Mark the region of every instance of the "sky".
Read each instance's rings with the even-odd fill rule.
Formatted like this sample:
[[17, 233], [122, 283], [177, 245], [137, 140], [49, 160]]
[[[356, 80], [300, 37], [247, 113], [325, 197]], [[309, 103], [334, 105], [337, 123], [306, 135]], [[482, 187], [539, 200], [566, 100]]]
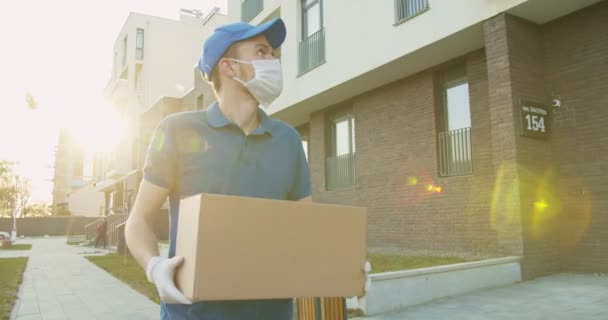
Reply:
[[[130, 12], [135, 12], [176, 19], [180, 8], [197, 9], [206, 14], [215, 6], [226, 12], [226, 0], [132, 0], [110, 1], [62, 0], [49, 1], [20, 0], [20, 1], [0, 1], [0, 159], [17, 162], [17, 172], [30, 180], [33, 201], [51, 202], [54, 153], [60, 127], [66, 127], [93, 144], [103, 142], [99, 133], [104, 127], [103, 120], [110, 121], [109, 108], [105, 103], [102, 96], [103, 89], [110, 78], [114, 42]], [[37, 103], [37, 110], [29, 109], [25, 101], [27, 91], [33, 95]]]

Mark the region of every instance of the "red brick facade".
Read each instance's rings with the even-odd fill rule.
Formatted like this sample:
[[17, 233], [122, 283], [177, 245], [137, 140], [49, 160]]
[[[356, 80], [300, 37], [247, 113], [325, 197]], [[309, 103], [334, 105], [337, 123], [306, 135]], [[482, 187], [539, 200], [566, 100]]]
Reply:
[[[524, 277], [529, 278], [558, 271], [608, 272], [608, 3], [604, 2], [541, 26], [504, 13], [487, 21], [483, 24], [485, 48], [359, 96], [311, 115], [311, 122], [300, 130], [309, 140], [309, 157], [315, 201], [366, 206], [369, 213], [369, 245], [373, 250], [417, 254], [452, 255], [467, 257], [488, 257], [508, 255], [524, 255]], [[455, 64], [464, 64], [469, 85], [473, 163], [473, 174], [461, 177], [438, 177], [437, 133], [443, 116], [443, 98], [439, 78], [443, 69]], [[328, 147], [327, 120], [335, 108], [350, 108], [355, 119], [356, 153], [356, 184], [349, 190], [327, 191], [325, 183], [325, 161]], [[537, 140], [520, 136], [519, 108], [521, 99], [550, 105], [551, 98], [560, 96], [563, 106], [555, 110], [552, 135], [549, 140]], [[442, 187], [441, 194], [427, 191], [428, 184]]]

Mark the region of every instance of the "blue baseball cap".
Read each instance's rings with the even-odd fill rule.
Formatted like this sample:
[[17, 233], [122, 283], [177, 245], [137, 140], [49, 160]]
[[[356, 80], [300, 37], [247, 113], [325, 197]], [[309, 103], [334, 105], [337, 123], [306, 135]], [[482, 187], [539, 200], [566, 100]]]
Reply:
[[263, 34], [267, 39], [273, 49], [280, 47], [286, 36], [286, 30], [285, 25], [281, 18], [276, 18], [259, 26], [255, 26], [242, 22], [227, 24], [217, 28], [210, 37], [205, 40], [202, 53], [197, 66], [200, 71], [204, 74], [205, 78], [210, 79], [211, 74], [216, 64], [228, 49], [236, 42], [244, 40]]

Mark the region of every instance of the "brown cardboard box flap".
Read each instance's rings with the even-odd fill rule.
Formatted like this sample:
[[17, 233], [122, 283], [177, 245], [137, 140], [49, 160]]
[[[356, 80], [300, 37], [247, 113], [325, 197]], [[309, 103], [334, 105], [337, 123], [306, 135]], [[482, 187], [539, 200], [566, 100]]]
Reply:
[[264, 299], [321, 296], [353, 296], [362, 295], [365, 280], [363, 270], [366, 254], [366, 209], [355, 207], [219, 195], [202, 194], [181, 200], [176, 249], [176, 255], [186, 257], [183, 266], [178, 270], [176, 281], [178, 288], [189, 298], [195, 301], [210, 300]]

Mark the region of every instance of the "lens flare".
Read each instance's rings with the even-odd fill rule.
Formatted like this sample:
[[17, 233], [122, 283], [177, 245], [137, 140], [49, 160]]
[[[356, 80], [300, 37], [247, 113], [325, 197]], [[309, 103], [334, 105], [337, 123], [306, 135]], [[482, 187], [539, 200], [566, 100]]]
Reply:
[[418, 184], [418, 178], [414, 176], [408, 178], [408, 185], [410, 186], [414, 186]]
[[503, 164], [498, 168], [495, 180], [491, 202], [490, 213], [490, 224], [491, 228], [497, 231], [500, 237], [503, 230], [507, 233], [516, 228], [520, 224], [519, 208], [514, 204], [518, 204], [519, 194], [519, 187], [518, 182], [513, 173], [516, 169], [515, 163]]
[[538, 201], [534, 202], [534, 207], [536, 212], [541, 212], [541, 213], [545, 211], [546, 208], [547, 210], [548, 205], [546, 201], [542, 200], [540, 201]]

